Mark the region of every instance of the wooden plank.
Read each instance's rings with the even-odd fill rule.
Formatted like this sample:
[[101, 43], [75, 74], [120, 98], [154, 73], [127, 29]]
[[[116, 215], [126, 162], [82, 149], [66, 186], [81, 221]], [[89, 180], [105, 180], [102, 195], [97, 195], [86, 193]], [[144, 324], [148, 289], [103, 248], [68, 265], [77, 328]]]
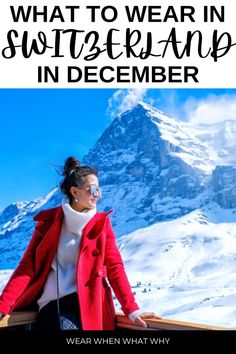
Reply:
[[15, 326], [22, 325], [30, 324], [36, 322], [37, 312], [29, 311], [17, 311], [3, 317], [0, 321], [0, 328]]
[[[174, 320], [164, 319], [156, 320], [158, 319], [147, 319], [149, 320], [144, 320], [147, 322], [148, 326], [147, 330], [202, 330], [231, 330], [236, 328], [230, 328], [210, 325], [204, 324], [194, 323]], [[146, 330], [144, 327], [139, 326], [135, 324], [125, 316], [123, 314], [119, 313], [116, 317], [116, 327], [119, 328], [127, 328], [137, 330], [137, 329]]]

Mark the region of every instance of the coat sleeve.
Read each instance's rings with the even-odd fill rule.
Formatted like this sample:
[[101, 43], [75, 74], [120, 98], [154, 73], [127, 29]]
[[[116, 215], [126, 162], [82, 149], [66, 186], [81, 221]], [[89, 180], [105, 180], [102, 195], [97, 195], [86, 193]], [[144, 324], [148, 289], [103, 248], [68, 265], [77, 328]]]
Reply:
[[33, 277], [34, 275], [34, 269], [35, 251], [39, 243], [43, 236], [38, 232], [36, 228], [35, 229], [30, 242], [19, 264], [13, 273], [11, 277], [2, 292], [0, 299], [0, 311], [5, 315], [9, 313], [19, 297], [23, 292]]
[[123, 262], [119, 251], [117, 246], [114, 232], [112, 228], [111, 222], [109, 218], [107, 218], [107, 225], [106, 223], [107, 231], [107, 235], [105, 253], [105, 263], [107, 270], [108, 279], [117, 298], [121, 305], [122, 310], [126, 316], [134, 311], [140, 309], [136, 302], [129, 282], [125, 271]]

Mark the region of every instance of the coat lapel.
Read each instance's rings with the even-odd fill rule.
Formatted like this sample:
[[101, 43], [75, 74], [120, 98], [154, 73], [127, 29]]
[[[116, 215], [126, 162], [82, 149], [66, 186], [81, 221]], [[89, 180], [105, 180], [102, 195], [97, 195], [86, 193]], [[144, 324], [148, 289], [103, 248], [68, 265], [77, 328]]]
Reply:
[[92, 239], [96, 238], [102, 232], [104, 224], [105, 224], [106, 217], [109, 213], [113, 212], [111, 211], [109, 212], [97, 212], [92, 219], [88, 222], [83, 231], [82, 236], [80, 248], [80, 251], [83, 252], [87, 247]]
[[50, 266], [52, 262], [55, 255], [59, 240], [62, 225], [63, 219], [63, 212], [62, 208], [59, 208], [56, 213], [53, 221], [50, 227], [44, 236], [41, 242], [36, 251], [36, 259], [35, 263], [36, 269], [37, 270], [43, 265], [45, 266], [46, 264]]
[[82, 233], [81, 243], [80, 246], [80, 250], [81, 252], [85, 250], [87, 247], [89, 243], [89, 235], [90, 231], [94, 228], [97, 222], [98, 218], [98, 213], [96, 213], [90, 220], [85, 227]]

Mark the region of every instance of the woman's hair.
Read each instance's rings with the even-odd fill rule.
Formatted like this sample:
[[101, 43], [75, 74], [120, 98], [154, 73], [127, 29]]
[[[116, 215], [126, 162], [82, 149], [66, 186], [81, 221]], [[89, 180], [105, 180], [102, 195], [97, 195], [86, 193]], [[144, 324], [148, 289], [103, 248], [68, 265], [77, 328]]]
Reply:
[[72, 202], [72, 196], [70, 192], [71, 187], [76, 187], [81, 188], [84, 186], [85, 182], [85, 176], [93, 174], [94, 175], [98, 177], [98, 173], [96, 169], [92, 167], [86, 166], [81, 166], [78, 160], [74, 157], [68, 157], [65, 162], [64, 166], [61, 173], [64, 177], [62, 181], [60, 183], [60, 188], [62, 192], [63, 193], [69, 197], [70, 203]]

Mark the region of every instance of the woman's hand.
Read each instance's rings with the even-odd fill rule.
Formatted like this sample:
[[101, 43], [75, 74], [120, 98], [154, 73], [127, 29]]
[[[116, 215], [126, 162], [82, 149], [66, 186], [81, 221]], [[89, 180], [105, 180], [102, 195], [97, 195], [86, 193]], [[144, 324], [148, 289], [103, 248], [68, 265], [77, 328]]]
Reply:
[[140, 325], [145, 328], [149, 327], [148, 326], [146, 322], [143, 320], [148, 319], [161, 319], [161, 317], [160, 317], [153, 312], [144, 312], [142, 313], [136, 318], [134, 322]]

